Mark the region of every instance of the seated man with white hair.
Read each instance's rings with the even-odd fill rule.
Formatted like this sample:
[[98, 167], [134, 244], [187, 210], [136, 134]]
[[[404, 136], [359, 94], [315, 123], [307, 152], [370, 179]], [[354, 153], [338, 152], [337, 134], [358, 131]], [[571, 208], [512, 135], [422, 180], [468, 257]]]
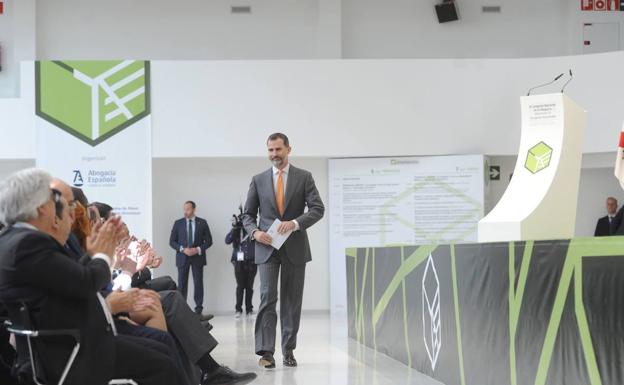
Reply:
[[[68, 203], [58, 191], [50, 188], [51, 176], [43, 170], [27, 169], [11, 175], [0, 184], [0, 221], [8, 227], [0, 234], [0, 299], [14, 314], [22, 302], [27, 304], [35, 329], [80, 329], [81, 346], [65, 383], [103, 385], [113, 378], [131, 378], [141, 384], [167, 385], [179, 383], [172, 360], [166, 352], [169, 348], [155, 342], [147, 347], [131, 337], [118, 335], [105, 302], [97, 293], [111, 280], [110, 270], [111, 260], [120, 230], [120, 221], [116, 218], [105, 222], [93, 243], [92, 258], [87, 258], [81, 263], [74, 262], [67, 255], [63, 245], [69, 236], [72, 221], [70, 217]], [[36, 345], [40, 361], [50, 383], [57, 381], [73, 346], [73, 341], [56, 338], [42, 340]], [[26, 364], [28, 357], [19, 356], [17, 367]], [[24, 341], [18, 340], [18, 353], [24, 353]]]

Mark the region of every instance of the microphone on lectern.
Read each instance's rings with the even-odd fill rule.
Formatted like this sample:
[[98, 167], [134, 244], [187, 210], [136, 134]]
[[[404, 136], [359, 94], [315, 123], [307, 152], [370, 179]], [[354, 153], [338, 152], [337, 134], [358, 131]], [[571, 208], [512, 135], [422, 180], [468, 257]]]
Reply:
[[551, 81], [534, 87], [530, 88], [527, 93], [527, 96], [530, 96], [531, 91], [532, 91], [535, 89], [547, 86], [555, 82], [561, 78], [564, 74], [565, 73], [562, 73], [557, 76]]

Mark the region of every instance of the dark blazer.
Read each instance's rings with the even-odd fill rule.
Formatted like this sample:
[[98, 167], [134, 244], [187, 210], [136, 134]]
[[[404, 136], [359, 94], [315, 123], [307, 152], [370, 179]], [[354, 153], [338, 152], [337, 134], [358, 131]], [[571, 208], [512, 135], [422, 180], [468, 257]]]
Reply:
[[[67, 379], [67, 384], [106, 384], [112, 376], [115, 359], [115, 343], [111, 328], [107, 321], [95, 293], [111, 281], [109, 265], [104, 260], [85, 258], [82, 265], [69, 258], [63, 246], [45, 233], [28, 229], [10, 227], [0, 235], [0, 298], [14, 315], [21, 301], [28, 305], [34, 326], [43, 329], [79, 329], [81, 333], [81, 347]], [[73, 346], [73, 341], [62, 339], [51, 340], [41, 339], [37, 346], [40, 358], [48, 375], [54, 378], [58, 378]]]
[[[254, 261], [255, 255], [255, 243], [252, 238], [247, 236], [247, 233], [244, 228], [234, 228], [234, 226], [226, 236], [225, 241], [226, 244], [232, 244], [232, 249], [231, 262], [237, 262], [237, 255], [239, 250], [243, 252], [245, 261]], [[240, 241], [241, 235], [241, 231], [243, 234], [243, 238], [247, 237], [243, 242]]]
[[615, 215], [612, 220], [610, 228], [611, 232], [611, 235], [624, 235], [624, 206], [620, 207]]
[[[202, 266], [206, 265], [206, 250], [213, 244], [211, 233], [208, 224], [206, 220], [195, 216], [196, 223], [195, 228], [194, 242], [192, 245], [188, 245], [187, 227], [186, 218], [182, 218], [176, 221], [173, 226], [170, 237], [170, 245], [176, 252], [176, 265], [178, 268], [190, 265], [198, 265]], [[201, 253], [197, 255], [190, 257], [181, 252], [180, 251], [180, 247], [201, 247]]]
[[[285, 253], [290, 262], [297, 265], [304, 264], [311, 260], [311, 253], [306, 229], [313, 225], [323, 217], [325, 209], [311, 173], [305, 170], [297, 168], [291, 165], [286, 186], [284, 215], [280, 217], [275, 199], [272, 168], [252, 178], [244, 210], [243, 221], [246, 230], [250, 235], [255, 230], [267, 231], [277, 217], [283, 221], [296, 220], [301, 229], [292, 233], [283, 245], [281, 250]], [[255, 241], [255, 258], [257, 265], [267, 262], [275, 248]]]
[[604, 216], [598, 220], [595, 231], [594, 236], [609, 236], [614, 234], [614, 230], [618, 230], [616, 229], [611, 229], [611, 224], [610, 224], [608, 216]]

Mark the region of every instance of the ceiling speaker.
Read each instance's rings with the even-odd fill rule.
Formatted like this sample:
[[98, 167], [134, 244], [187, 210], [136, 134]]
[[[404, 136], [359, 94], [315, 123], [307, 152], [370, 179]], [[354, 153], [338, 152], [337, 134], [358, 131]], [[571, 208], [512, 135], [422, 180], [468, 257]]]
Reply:
[[443, 23], [458, 20], [458, 16], [456, 6], [453, 0], [449, 0], [451, 1], [446, 1], [440, 4], [436, 4], [435, 7], [436, 12], [439, 23]]

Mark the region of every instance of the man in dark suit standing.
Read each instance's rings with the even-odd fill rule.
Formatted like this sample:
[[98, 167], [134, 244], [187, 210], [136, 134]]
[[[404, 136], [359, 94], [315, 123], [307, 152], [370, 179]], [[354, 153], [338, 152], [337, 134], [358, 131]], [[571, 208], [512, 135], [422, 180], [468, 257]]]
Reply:
[[208, 224], [206, 220], [195, 216], [196, 203], [192, 201], [187, 201], [184, 205], [184, 218], [175, 221], [171, 232], [170, 241], [170, 245], [176, 252], [176, 265], [178, 269], [178, 288], [186, 300], [187, 296], [189, 269], [192, 269], [194, 288], [195, 312], [201, 316], [203, 309], [204, 290], [203, 287], [203, 269], [206, 264], [206, 251], [212, 244], [212, 237]]
[[616, 215], [618, 204], [617, 200], [613, 197], [608, 197], [606, 201], [606, 207], [608, 215], [603, 217], [598, 220], [596, 227], [594, 236], [607, 236], [614, 235], [617, 230], [614, 225], [614, 219]]
[[[311, 252], [306, 230], [322, 218], [324, 214], [324, 206], [310, 172], [290, 165], [288, 159], [291, 149], [287, 135], [276, 133], [269, 136], [267, 141], [268, 155], [273, 167], [252, 178], [244, 210], [243, 221], [246, 230], [255, 240], [255, 260], [258, 267], [261, 283], [261, 302], [255, 325], [255, 353], [261, 356], [258, 364], [266, 368], [275, 368], [274, 358], [277, 320], [276, 306], [278, 291], [278, 277], [281, 269], [280, 296], [281, 340], [284, 366], [297, 366], [293, 352], [296, 347], [296, 341], [300, 320], [306, 263], [311, 260]], [[277, 232], [284, 234], [293, 231], [278, 251], [271, 246], [272, 237], [266, 232], [277, 218], [281, 221]]]

